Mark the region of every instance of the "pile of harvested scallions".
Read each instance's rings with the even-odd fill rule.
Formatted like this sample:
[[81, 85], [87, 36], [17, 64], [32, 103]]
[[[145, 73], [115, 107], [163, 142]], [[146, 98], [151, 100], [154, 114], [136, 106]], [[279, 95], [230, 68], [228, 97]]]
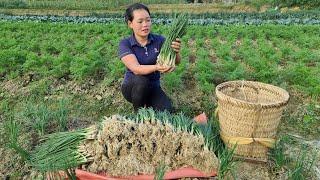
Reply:
[[218, 160], [214, 153], [214, 142], [212, 142], [213, 132], [210, 126], [203, 126], [196, 123], [182, 114], [173, 115], [163, 112], [156, 112], [151, 109], [141, 109], [137, 114], [131, 117], [127, 117], [116, 115], [109, 117], [105, 117], [103, 121], [96, 125], [91, 127], [70, 132], [61, 132], [48, 135], [44, 137], [34, 151], [29, 154], [27, 162], [34, 168], [39, 171], [46, 172], [51, 172], [64, 171], [69, 174], [71, 169], [79, 167], [90, 172], [106, 172], [111, 175], [116, 176], [126, 176], [142, 174], [155, 174], [160, 163], [165, 165], [167, 170], [175, 170], [187, 166], [191, 166], [204, 172], [209, 173], [214, 169], [218, 169]]

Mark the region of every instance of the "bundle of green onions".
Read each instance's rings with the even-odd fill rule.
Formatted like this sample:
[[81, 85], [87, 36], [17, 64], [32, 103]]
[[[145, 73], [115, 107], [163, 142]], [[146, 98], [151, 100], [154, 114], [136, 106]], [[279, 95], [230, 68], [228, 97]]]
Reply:
[[176, 17], [170, 29], [169, 33], [166, 38], [166, 40], [163, 45], [161, 49], [160, 53], [157, 60], [157, 64], [164, 65], [162, 66], [174, 67], [175, 65], [176, 53], [171, 47], [171, 43], [177, 39], [175, 38], [180, 38], [186, 33], [186, 29], [188, 22], [188, 15], [184, 13]]
[[41, 140], [44, 142], [39, 145], [41, 146], [37, 146], [30, 159], [31, 166], [38, 170], [43, 172], [52, 171], [63, 170], [71, 168], [76, 167], [81, 164], [86, 163], [90, 161], [90, 157], [86, 157], [85, 155], [78, 151], [79, 146], [82, 141], [89, 139], [94, 139], [97, 132], [94, 127], [89, 127], [91, 128], [81, 129], [76, 131], [68, 132], [62, 132], [51, 134], [46, 136]]

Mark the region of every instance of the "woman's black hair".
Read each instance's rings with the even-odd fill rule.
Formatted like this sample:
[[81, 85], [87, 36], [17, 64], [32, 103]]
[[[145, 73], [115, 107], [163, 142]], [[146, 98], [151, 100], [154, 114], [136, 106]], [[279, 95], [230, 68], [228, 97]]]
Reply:
[[128, 21], [132, 21], [134, 17], [133, 16], [133, 11], [142, 9], [147, 11], [150, 16], [150, 12], [148, 8], [148, 7], [143, 4], [139, 3], [135, 3], [131, 5], [126, 9], [124, 17], [125, 17], [125, 22], [128, 23]]

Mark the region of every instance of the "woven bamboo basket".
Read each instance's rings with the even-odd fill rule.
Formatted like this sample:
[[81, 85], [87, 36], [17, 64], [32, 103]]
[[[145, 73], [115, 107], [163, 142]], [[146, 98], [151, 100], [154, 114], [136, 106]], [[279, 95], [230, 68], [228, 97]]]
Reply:
[[269, 148], [273, 147], [276, 139], [277, 126], [279, 125], [282, 113], [289, 99], [289, 94], [285, 90], [275, 86], [263, 83], [251, 81], [230, 81], [218, 85], [216, 88], [216, 93], [218, 100], [218, 105], [217, 114], [220, 124], [220, 134], [222, 139], [229, 149], [235, 147], [235, 155], [239, 156], [245, 159], [264, 161], [267, 159], [267, 153]]

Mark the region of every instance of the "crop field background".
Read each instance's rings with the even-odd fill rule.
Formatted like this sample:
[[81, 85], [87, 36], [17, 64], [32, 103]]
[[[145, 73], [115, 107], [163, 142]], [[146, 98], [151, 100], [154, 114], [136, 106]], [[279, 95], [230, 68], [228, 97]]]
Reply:
[[[202, 15], [202, 18], [191, 18], [187, 33], [182, 39], [182, 62], [173, 73], [163, 75], [161, 85], [173, 101], [176, 113], [181, 112], [190, 117], [205, 112], [211, 121], [217, 121], [214, 116], [216, 106], [215, 87], [222, 82], [233, 80], [251, 80], [272, 84], [286, 89], [290, 95], [290, 101], [282, 118], [278, 133], [279, 144], [270, 154], [270, 159], [267, 164], [252, 164], [236, 160], [234, 169], [237, 179], [315, 179], [319, 178], [320, 118], [320, 36], [319, 10], [291, 13], [295, 20], [277, 22], [257, 21], [250, 23], [243, 21], [232, 22], [226, 15], [221, 15], [220, 21], [200, 23], [210, 15]], [[104, 116], [116, 114], [131, 114], [133, 110], [130, 104], [121, 96], [120, 87], [125, 69], [117, 54], [119, 41], [132, 33], [118, 15], [109, 16], [107, 22], [98, 22], [101, 17], [90, 16], [96, 20], [71, 22], [64, 17], [58, 21], [42, 16], [24, 16], [19, 19], [12, 14], [0, 15], [0, 154], [2, 158], [0, 165], [0, 178], [32, 178], [36, 173], [26, 165], [18, 154], [6, 147], [10, 140], [6, 127], [10, 120], [17, 122], [20, 128], [18, 140], [24, 148], [31, 150], [37, 145], [41, 136], [60, 131], [69, 131], [88, 126], [97, 122]], [[71, 0], [62, 2], [58, 1], [0, 1], [1, 9], [45, 9], [49, 7], [55, 9], [77, 9], [96, 10], [127, 5], [128, 1], [119, 1], [117, 5], [109, 5], [114, 1], [97, 1], [94, 6], [87, 7], [88, 1], [75, 2]], [[159, 34], [167, 34], [170, 24], [156, 20], [152, 27], [153, 32]], [[185, 3], [185, 1], [161, 1], [161, 3]], [[160, 4], [160, 1], [147, 1], [148, 4]], [[250, 15], [250, 22], [260, 15]], [[275, 11], [265, 15], [271, 17]], [[242, 15], [239, 19], [244, 19]]]

